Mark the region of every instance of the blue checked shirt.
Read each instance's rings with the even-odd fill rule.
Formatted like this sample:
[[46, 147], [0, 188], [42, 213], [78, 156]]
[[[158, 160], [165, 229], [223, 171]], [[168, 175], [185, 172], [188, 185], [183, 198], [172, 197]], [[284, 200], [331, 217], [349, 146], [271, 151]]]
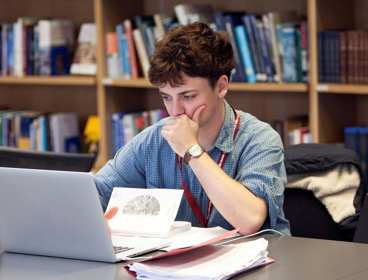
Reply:
[[[221, 152], [229, 153], [223, 169], [230, 176], [250, 190], [254, 194], [266, 200], [268, 207], [268, 216], [261, 229], [267, 229], [271, 228], [279, 231], [290, 236], [289, 225], [283, 214], [283, 195], [286, 182], [286, 174], [284, 165], [283, 146], [279, 136], [268, 124], [260, 121], [250, 114], [240, 111], [240, 121], [239, 130], [234, 142], [233, 140], [235, 116], [233, 110], [225, 100], [226, 113], [224, 123], [214, 146], [207, 152], [213, 160], [217, 162]], [[94, 177], [100, 196], [103, 208], [106, 209], [113, 187], [120, 187], [161, 188], [182, 189], [182, 179], [175, 154], [167, 142], [161, 135], [161, 130], [167, 119], [163, 119], [156, 124], [144, 130], [119, 150], [113, 159], [109, 161]], [[186, 184], [205, 216], [207, 215], [208, 197], [188, 164], [183, 166], [183, 177]], [[201, 226], [183, 195], [176, 220], [190, 221], [193, 226]], [[232, 225], [227, 222], [221, 215], [214, 206], [208, 222], [208, 227], [220, 226], [226, 229], [233, 229]]]

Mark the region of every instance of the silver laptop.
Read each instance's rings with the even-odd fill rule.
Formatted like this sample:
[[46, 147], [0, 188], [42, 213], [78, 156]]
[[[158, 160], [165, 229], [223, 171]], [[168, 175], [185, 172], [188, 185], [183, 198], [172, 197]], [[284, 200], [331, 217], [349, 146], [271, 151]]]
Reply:
[[3, 251], [9, 252], [79, 259], [109, 262], [114, 262], [128, 259], [147, 252], [166, 247], [170, 243], [167, 239], [153, 238], [134, 238], [119, 236], [110, 237], [104, 217], [97, 190], [91, 173], [12, 168], [0, 168], [0, 247]]

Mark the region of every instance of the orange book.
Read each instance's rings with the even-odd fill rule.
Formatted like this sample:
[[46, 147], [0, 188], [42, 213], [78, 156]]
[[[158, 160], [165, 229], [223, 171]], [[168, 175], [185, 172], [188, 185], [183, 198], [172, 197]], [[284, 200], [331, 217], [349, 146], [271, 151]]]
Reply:
[[107, 54], [113, 54], [118, 53], [117, 35], [115, 32], [108, 32], [106, 35], [106, 50]]

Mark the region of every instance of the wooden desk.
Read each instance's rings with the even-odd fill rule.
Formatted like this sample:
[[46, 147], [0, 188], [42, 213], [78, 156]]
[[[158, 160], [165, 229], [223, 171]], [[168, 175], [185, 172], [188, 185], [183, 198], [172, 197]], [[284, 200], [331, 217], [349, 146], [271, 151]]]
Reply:
[[[238, 276], [233, 279], [292, 280], [311, 280], [320, 279], [327, 280], [334, 279], [349, 280], [368, 279], [368, 244], [364, 244], [345, 242], [303, 238], [274, 236], [266, 235], [265, 238], [269, 240], [269, 256], [275, 259], [275, 263], [263, 267]], [[67, 279], [97, 279], [111, 280], [118, 279], [133, 279], [123, 270], [124, 263], [112, 264], [44, 257], [22, 255], [6, 253], [0, 256], [0, 280], [19, 279], [37, 280], [50, 279], [56, 279], [60, 280]]]

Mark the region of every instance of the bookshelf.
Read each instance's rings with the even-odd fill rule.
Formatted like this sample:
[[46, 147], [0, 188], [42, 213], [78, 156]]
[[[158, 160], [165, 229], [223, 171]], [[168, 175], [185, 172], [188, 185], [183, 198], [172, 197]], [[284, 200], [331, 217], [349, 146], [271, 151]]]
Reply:
[[[199, 2], [192, 0], [138, 0], [131, 2], [116, 0], [88, 0], [53, 2], [42, 0], [20, 0], [12, 1], [0, 0], [0, 6], [8, 8], [0, 10], [0, 22], [13, 22], [20, 16], [50, 16], [54, 18], [72, 18], [78, 28], [82, 22], [95, 22], [97, 26], [97, 73], [95, 77], [72, 76], [66, 77], [0, 77], [0, 99], [9, 106], [38, 110], [42, 109], [60, 111], [76, 111], [80, 116], [82, 128], [88, 115], [97, 114], [100, 119], [100, 133], [99, 154], [96, 167], [100, 167], [111, 157], [112, 143], [111, 116], [113, 112], [164, 108], [156, 89], [143, 78], [128, 80], [106, 77], [105, 33], [114, 30], [116, 25], [126, 18], [132, 18], [136, 15], [151, 14], [158, 12], [173, 14], [173, 6], [183, 3], [194, 4]], [[325, 142], [334, 143], [343, 141], [343, 127], [353, 125], [368, 124], [368, 116], [365, 112], [368, 104], [368, 86], [356, 84], [334, 84], [318, 82], [318, 62], [317, 31], [346, 28], [355, 29], [363, 29], [368, 27], [367, 14], [368, 2], [363, 0], [349, 1], [348, 6], [345, 0], [277, 0], [273, 1], [261, 0], [240, 1], [234, 0], [223, 1], [217, 0], [200, 2], [213, 5], [215, 11], [224, 10], [244, 10], [250, 13], [260, 13], [275, 11], [285, 14], [292, 10], [300, 17], [308, 20], [309, 59], [309, 83], [257, 83], [253, 84], [241, 83], [231, 83], [227, 100], [239, 109], [246, 111], [269, 123], [276, 119], [283, 119], [304, 114], [309, 116], [309, 122], [314, 142]]]

